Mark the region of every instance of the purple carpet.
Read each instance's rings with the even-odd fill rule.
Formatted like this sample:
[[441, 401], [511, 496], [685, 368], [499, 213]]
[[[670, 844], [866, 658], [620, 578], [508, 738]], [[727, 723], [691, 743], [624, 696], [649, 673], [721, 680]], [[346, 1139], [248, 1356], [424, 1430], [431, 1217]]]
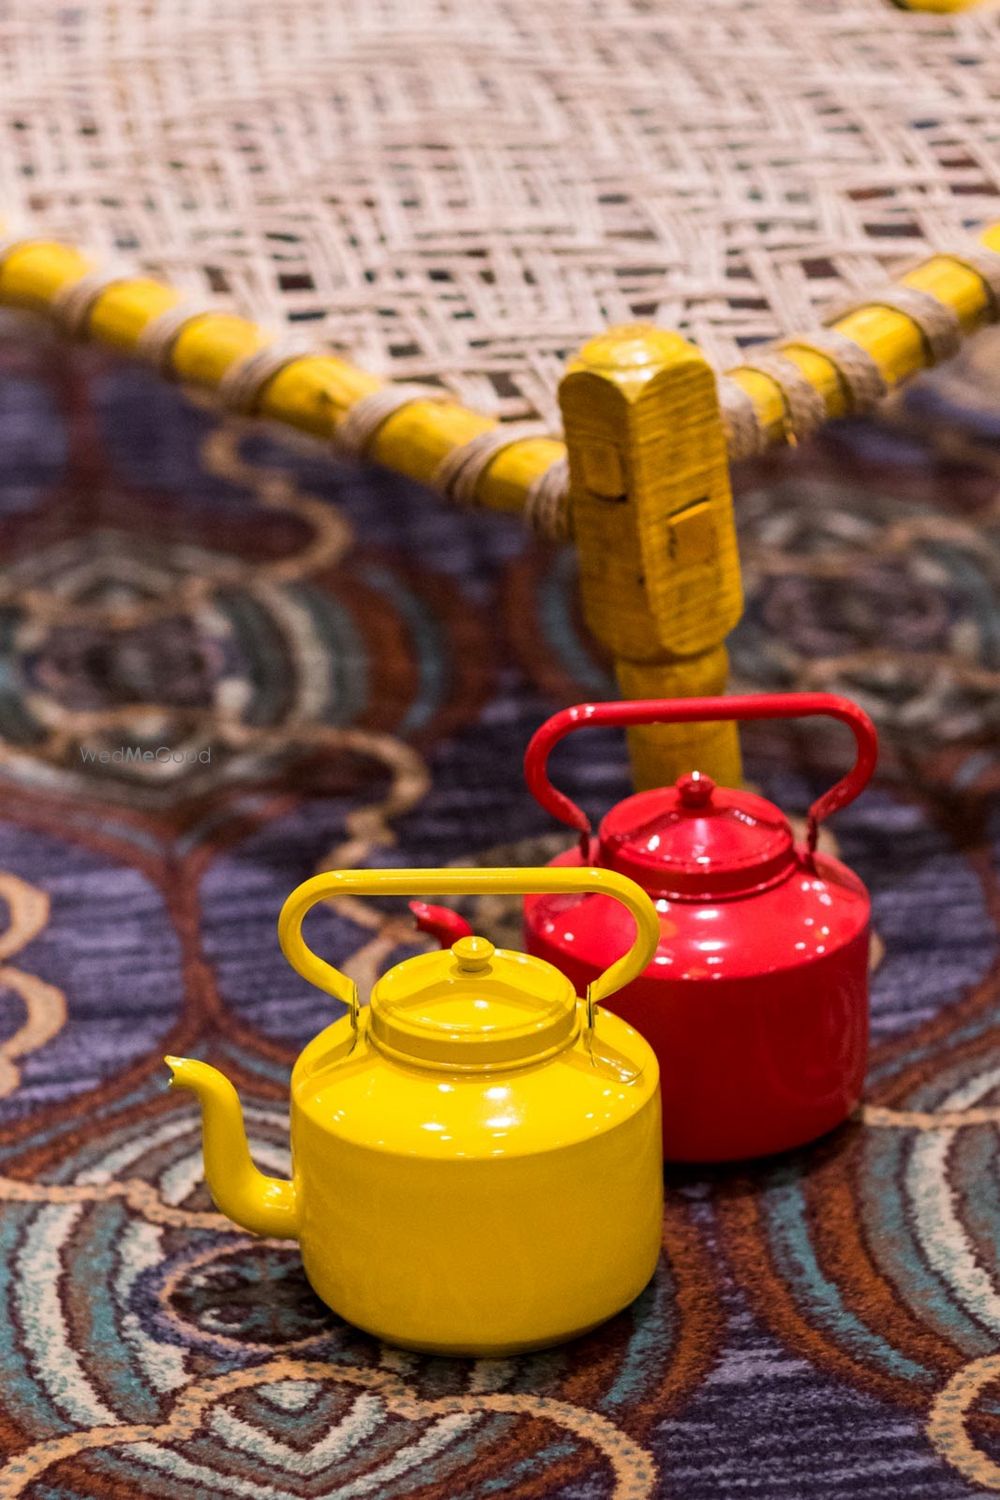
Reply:
[[[198, 1118], [191, 1099], [165, 1091], [164, 1051], [215, 1060], [241, 1087], [257, 1159], [270, 1171], [287, 1165], [286, 1079], [298, 1049], [330, 1019], [331, 1005], [288, 970], [274, 940], [277, 909], [294, 884], [329, 864], [434, 864], [545, 859], [568, 842], [524, 792], [519, 761], [530, 732], [557, 706], [610, 690], [606, 665], [580, 629], [571, 552], [539, 549], [513, 521], [449, 510], [408, 484], [219, 420], [146, 374], [5, 323], [0, 337], [0, 894], [8, 912], [0, 941], [0, 1499], [359, 1497], [746, 1500], [958, 1500], [1000, 1489], [1000, 1018], [997, 1011], [997, 788], [1000, 783], [997, 437], [982, 425], [962, 439], [952, 407], [925, 392], [891, 428], [853, 427], [740, 475], [737, 505], [749, 602], [731, 650], [739, 687], [835, 689], [858, 698], [880, 724], [884, 754], [875, 786], [832, 825], [843, 856], [871, 886], [879, 945], [873, 983], [873, 1055], [864, 1113], [835, 1135], [791, 1157], [710, 1173], [669, 1171], [661, 1269], [637, 1304], [589, 1337], [534, 1357], [474, 1363], [398, 1353], [340, 1323], [309, 1291], [294, 1247], [222, 1226], [202, 1185]], [[846, 764], [843, 731], [797, 724], [761, 726], [745, 734], [748, 777], [795, 815]], [[417, 946], [401, 902], [317, 918], [326, 952], [370, 975]], [[623, 740], [601, 731], [561, 751], [560, 783], [595, 816], [628, 790]], [[463, 907], [489, 936], [516, 939], [516, 910], [498, 900]]]

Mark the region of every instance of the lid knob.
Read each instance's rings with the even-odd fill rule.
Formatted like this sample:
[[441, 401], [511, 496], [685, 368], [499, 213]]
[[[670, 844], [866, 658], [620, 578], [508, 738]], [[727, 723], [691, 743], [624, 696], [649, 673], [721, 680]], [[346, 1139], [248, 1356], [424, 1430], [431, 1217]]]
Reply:
[[685, 808], [694, 810], [706, 807], [711, 800], [716, 785], [712, 778], [696, 771], [679, 777], [675, 784], [680, 804]]
[[461, 972], [471, 974], [480, 973], [489, 968], [495, 949], [493, 943], [486, 938], [472, 935], [460, 938], [451, 946], [451, 951], [457, 961]]

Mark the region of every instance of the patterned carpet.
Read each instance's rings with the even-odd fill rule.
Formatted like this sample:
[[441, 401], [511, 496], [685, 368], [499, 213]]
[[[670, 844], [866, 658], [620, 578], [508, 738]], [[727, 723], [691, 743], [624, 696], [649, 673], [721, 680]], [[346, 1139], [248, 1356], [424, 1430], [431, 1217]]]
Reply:
[[[844, 687], [876, 714], [886, 747], [877, 785], [835, 824], [842, 853], [872, 887], [882, 956], [874, 976], [874, 1052], [864, 1115], [810, 1151], [748, 1168], [669, 1174], [661, 1270], [638, 1304], [590, 1337], [540, 1356], [472, 1364], [397, 1353], [337, 1322], [308, 1291], [293, 1246], [254, 1240], [215, 1216], [201, 1183], [198, 1119], [190, 1099], [166, 1093], [162, 1053], [184, 1051], [218, 1061], [242, 1088], [258, 1160], [271, 1171], [286, 1165], [286, 1085], [290, 1062], [329, 1010], [281, 961], [273, 931], [279, 903], [296, 882], [330, 862], [425, 864], [549, 854], [564, 842], [522, 790], [518, 759], [531, 731], [554, 706], [606, 689], [605, 668], [578, 627], [570, 553], [538, 550], [513, 522], [448, 511], [400, 481], [344, 468], [217, 419], [135, 369], [0, 328], [0, 892], [7, 910], [0, 969], [0, 1499], [315, 1497], [482, 1497], [949, 1500], [1000, 1490], [1000, 1027], [996, 1011], [998, 895], [991, 857], [1000, 770], [997, 489], [1000, 458], [987, 423], [957, 435], [945, 395], [919, 391], [888, 428], [854, 427], [740, 476], [739, 509], [749, 600], [733, 653], [740, 684]], [[847, 753], [838, 729], [768, 725], [746, 735], [749, 776], [797, 813]], [[326, 916], [326, 943], [362, 980], [415, 945], [404, 912], [369, 905]], [[565, 748], [560, 783], [595, 814], [626, 791], [623, 743], [598, 733]], [[515, 930], [515, 912], [496, 900], [468, 910], [492, 936]], [[122, 744], [172, 752], [145, 762], [114, 757]]]

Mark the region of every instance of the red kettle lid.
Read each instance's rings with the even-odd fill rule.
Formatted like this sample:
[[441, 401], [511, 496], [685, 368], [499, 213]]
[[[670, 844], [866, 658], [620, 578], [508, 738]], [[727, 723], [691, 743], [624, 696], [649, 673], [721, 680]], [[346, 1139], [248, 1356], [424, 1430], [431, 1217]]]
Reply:
[[681, 777], [673, 787], [639, 793], [619, 803], [602, 821], [599, 831], [599, 863], [632, 878], [651, 895], [685, 900], [723, 898], [749, 894], [776, 883], [796, 867], [791, 825], [778, 808], [764, 798], [745, 791], [719, 787], [707, 776], [696, 772]]

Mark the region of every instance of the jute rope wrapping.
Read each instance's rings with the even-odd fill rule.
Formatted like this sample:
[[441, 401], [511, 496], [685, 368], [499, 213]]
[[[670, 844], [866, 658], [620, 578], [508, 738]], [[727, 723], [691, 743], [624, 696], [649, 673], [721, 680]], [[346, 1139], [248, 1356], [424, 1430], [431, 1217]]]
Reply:
[[[778, 386], [786, 413], [787, 440], [794, 442], [809, 435], [827, 420], [826, 400], [782, 350], [796, 348], [817, 351], [834, 365], [852, 413], [868, 412], [888, 391], [886, 379], [871, 354], [835, 327], [829, 326], [794, 336], [776, 347], [748, 353], [741, 359], [739, 368], [764, 374]], [[832, 323], [860, 306], [888, 308], [903, 314], [915, 325], [926, 348], [928, 363], [939, 364], [951, 358], [962, 345], [962, 327], [954, 310], [929, 293], [903, 284], [880, 288], [842, 307], [831, 318]], [[762, 452], [767, 444], [756, 407], [746, 391], [728, 376], [719, 382], [719, 396], [732, 459], [740, 459]], [[993, 306], [994, 316], [1000, 315], [1000, 256], [984, 246], [963, 242], [960, 249], [939, 248], [939, 252], [978, 274]]]
[[571, 521], [569, 509], [569, 482], [568, 459], [560, 458], [551, 465], [532, 486], [527, 496], [524, 509], [524, 520], [538, 536], [546, 540], [561, 541], [568, 539], [571, 534]]
[[723, 422], [726, 429], [729, 453], [734, 460], [745, 459], [762, 453], [766, 446], [766, 438], [761, 428], [756, 409], [748, 393], [729, 376], [720, 376], [718, 382], [718, 394]]
[[806, 436], [824, 423], [827, 417], [826, 405], [822, 396], [792, 361], [777, 350], [752, 353], [742, 361], [743, 368], [754, 370], [773, 379], [779, 387], [785, 405], [787, 434], [789, 440], [794, 441]]
[[[783, 347], [812, 349], [832, 362], [846, 394], [849, 409], [853, 414], [869, 410], [886, 394], [887, 384], [875, 360], [858, 344], [834, 328], [821, 328], [796, 336]], [[785, 409], [786, 437], [794, 443], [807, 436], [825, 422], [828, 413], [822, 396], [780, 348], [749, 352], [739, 366], [768, 376], [778, 386]], [[766, 435], [761, 428], [757, 410], [747, 392], [730, 377], [722, 377], [719, 382], [720, 404], [728, 438], [730, 457], [737, 460], [762, 453], [767, 445]]]
[[97, 0], [73, 7], [42, 0], [0, 12], [0, 221], [86, 248], [103, 265], [120, 258], [201, 298], [218, 299], [277, 331], [287, 327], [398, 383], [431, 381], [486, 414], [558, 428], [556, 388], [564, 359], [601, 328], [639, 319], [688, 332], [719, 370], [736, 366], [756, 344], [820, 326], [833, 303], [883, 285], [907, 263], [997, 217], [996, 97], [1000, 96], [1000, 9], [993, 4], [944, 18], [898, 10], [880, 0], [662, 0], [653, 6], [636, 0], [466, 0], [160, 0], [148, 6]]
[[872, 288], [862, 299], [865, 305], [883, 307], [902, 313], [917, 327], [926, 346], [930, 362], [939, 363], [951, 358], [961, 346], [962, 334], [960, 322], [955, 312], [930, 294], [908, 286], [895, 286]]
[[446, 393], [439, 388], [410, 384], [386, 385], [355, 403], [338, 426], [334, 439], [334, 446], [342, 453], [359, 458], [365, 456], [382, 424], [395, 412], [415, 402], [444, 400]]
[[259, 395], [268, 382], [293, 361], [305, 357], [314, 352], [311, 345], [300, 337], [277, 339], [257, 350], [247, 358], [230, 366], [220, 381], [218, 393], [223, 404], [231, 410], [244, 415], [253, 415], [256, 411]]
[[106, 289], [135, 275], [134, 268], [111, 267], [94, 270], [57, 292], [51, 304], [52, 311], [65, 333], [72, 338], [85, 338], [90, 314], [98, 298]]
[[434, 476], [434, 485], [457, 505], [472, 505], [476, 503], [478, 482], [487, 467], [502, 450], [523, 439], [547, 435], [538, 424], [506, 424], [481, 434], [462, 446], [453, 450], [440, 464]]
[[887, 393], [887, 383], [878, 365], [869, 353], [848, 337], [833, 328], [822, 328], [800, 336], [789, 343], [814, 350], [833, 362], [847, 395], [849, 407], [852, 413], [864, 412], [875, 406]]
[[174, 374], [172, 359], [174, 345], [186, 327], [197, 319], [220, 311], [219, 304], [183, 299], [147, 324], [139, 338], [136, 352], [151, 364], [162, 375], [169, 378]]
[[[539, 424], [504, 424], [453, 450], [437, 469], [433, 483], [458, 505], [471, 506], [477, 504], [477, 484], [487, 466], [502, 450], [527, 437], [545, 435]], [[415, 402], [444, 400], [447, 394], [437, 387], [404, 384], [388, 385], [355, 403], [337, 428], [333, 445], [339, 452], [362, 458], [368, 451], [380, 426], [395, 412]], [[564, 540], [569, 536], [568, 469], [566, 459], [558, 459], [532, 485], [525, 499], [524, 518], [527, 525], [546, 540]]]
[[988, 292], [992, 301], [995, 314], [1000, 316], [1000, 255], [983, 245], [963, 244], [961, 248], [939, 246], [938, 251], [974, 271], [980, 278]]

